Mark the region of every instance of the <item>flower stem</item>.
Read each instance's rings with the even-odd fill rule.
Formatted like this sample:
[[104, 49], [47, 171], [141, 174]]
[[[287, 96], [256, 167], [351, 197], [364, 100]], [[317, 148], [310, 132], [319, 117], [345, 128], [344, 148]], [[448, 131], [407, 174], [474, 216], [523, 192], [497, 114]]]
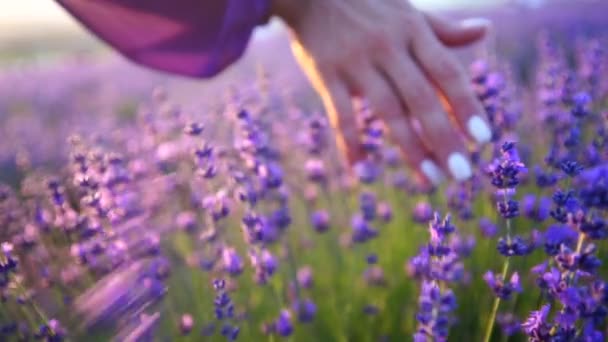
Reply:
[[[284, 247], [286, 251], [288, 261], [289, 269], [289, 273], [288, 280], [290, 277], [294, 284], [296, 295], [298, 302], [301, 298], [301, 291], [299, 283], [297, 277], [297, 264], [294, 256], [292, 252], [291, 245], [288, 240], [288, 237], [284, 237]], [[289, 280], [288, 285], [289, 287]]]
[[[579, 235], [575, 252], [576, 255], [580, 255], [583, 245], [585, 241], [585, 234], [581, 233], [579, 233]], [[567, 282], [570, 286], [575, 279], [576, 273], [575, 271], [569, 271], [568, 277], [567, 278]]]
[[[485, 335], [483, 341], [485, 342], [489, 342], [491, 338], [495, 320], [501, 300], [500, 297], [496, 296], [493, 305], [488, 322], [486, 328]], [[508, 272], [510, 258], [507, 257], [503, 265], [502, 275], [502, 279], [505, 279]]]
[[[28, 299], [27, 302], [32, 305], [31, 306], [38, 317], [42, 320], [43, 324], [47, 324], [49, 321], [47, 317], [43, 311], [39, 308], [33, 300]], [[14, 282], [15, 285], [17, 290], [24, 296], [26, 296], [27, 292], [23, 285], [21, 284], [20, 279], [15, 279]], [[28, 315], [29, 317], [29, 312]]]
[[[496, 296], [494, 301], [488, 322], [486, 328], [485, 335], [483, 341], [485, 342], [489, 342], [491, 338], [496, 317], [501, 300], [499, 296]], [[502, 272], [501, 279], [503, 283], [507, 276], [510, 261], [510, 257], [507, 256], [504, 262]], [[511, 220], [507, 218], [506, 221], [506, 235], [507, 243], [510, 244], [511, 242], [512, 227], [511, 226]], [[504, 198], [504, 204], [508, 203], [508, 198], [506, 192], [503, 194]]]
[[584, 241], [585, 241], [585, 234], [581, 233], [579, 233], [579, 238], [578, 236], [577, 244], [576, 248], [575, 253], [580, 253], [582, 249]]

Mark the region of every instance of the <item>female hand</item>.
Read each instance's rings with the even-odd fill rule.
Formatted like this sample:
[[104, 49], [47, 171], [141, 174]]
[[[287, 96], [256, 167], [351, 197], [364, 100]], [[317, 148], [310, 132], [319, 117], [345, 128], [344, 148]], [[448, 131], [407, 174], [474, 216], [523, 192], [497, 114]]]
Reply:
[[465, 143], [485, 143], [491, 139], [491, 131], [485, 120], [483, 107], [474, 94], [467, 73], [447, 46], [465, 45], [482, 37], [488, 26], [487, 22], [477, 20], [454, 24], [424, 14], [412, 7], [407, 0], [273, 0], [273, 11], [285, 21], [291, 30], [294, 55], [322, 99], [332, 125], [336, 132], [339, 147], [345, 154], [351, 165], [363, 157], [360, 147], [360, 135], [351, 100], [352, 96], [365, 99], [377, 116], [384, 120], [392, 141], [400, 147], [407, 163], [427, 185], [436, 185], [444, 179], [446, 172], [457, 181], [471, 177], [472, 171]]

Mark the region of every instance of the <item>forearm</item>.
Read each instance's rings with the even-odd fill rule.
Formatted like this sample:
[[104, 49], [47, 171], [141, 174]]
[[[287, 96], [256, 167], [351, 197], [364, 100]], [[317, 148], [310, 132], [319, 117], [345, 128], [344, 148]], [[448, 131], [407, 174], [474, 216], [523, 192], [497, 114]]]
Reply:
[[213, 76], [238, 59], [244, 51], [253, 30], [257, 26], [265, 23], [270, 14], [270, 0], [171, 0], [56, 0], [96, 35], [130, 59], [146, 66], [183, 75], [199, 77], [208, 77]]

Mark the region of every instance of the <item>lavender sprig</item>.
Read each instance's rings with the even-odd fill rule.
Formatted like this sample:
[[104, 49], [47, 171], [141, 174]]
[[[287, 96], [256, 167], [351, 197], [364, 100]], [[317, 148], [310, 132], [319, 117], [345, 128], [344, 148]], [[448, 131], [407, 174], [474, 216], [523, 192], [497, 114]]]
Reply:
[[489, 342], [491, 338], [497, 313], [502, 299], [508, 299], [513, 290], [519, 290], [519, 283], [517, 273], [513, 273], [511, 281], [507, 283], [506, 279], [508, 275], [511, 256], [520, 256], [529, 254], [533, 248], [520, 236], [512, 236], [512, 228], [511, 219], [519, 215], [519, 203], [511, 198], [515, 193], [515, 188], [519, 184], [521, 173], [525, 172], [525, 166], [520, 160], [513, 142], [504, 142], [501, 147], [501, 157], [493, 162], [488, 169], [492, 185], [498, 189], [496, 193], [501, 199], [497, 202], [497, 208], [499, 213], [505, 221], [506, 228], [505, 236], [499, 240], [498, 246], [498, 250], [505, 258], [500, 275], [495, 275], [491, 272], [487, 273], [484, 278], [495, 294], [495, 298], [491, 310], [484, 336], [484, 341]]

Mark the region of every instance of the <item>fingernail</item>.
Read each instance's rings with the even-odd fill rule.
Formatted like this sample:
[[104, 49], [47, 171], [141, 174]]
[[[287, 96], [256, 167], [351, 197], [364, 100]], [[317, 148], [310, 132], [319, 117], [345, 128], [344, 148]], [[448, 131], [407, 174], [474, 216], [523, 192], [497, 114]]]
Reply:
[[458, 181], [462, 181], [467, 179], [472, 176], [472, 171], [470, 163], [467, 159], [462, 153], [455, 152], [449, 155], [448, 162], [448, 167], [454, 179]]
[[474, 115], [468, 120], [467, 124], [467, 128], [469, 133], [477, 142], [477, 143], [482, 144], [486, 143], [490, 141], [492, 136], [492, 132], [488, 124], [478, 115]]
[[460, 22], [460, 26], [463, 28], [473, 28], [488, 27], [492, 25], [491, 21], [485, 18], [477, 17], [479, 18], [471, 18], [465, 19]]
[[436, 186], [440, 184], [445, 178], [443, 172], [439, 168], [432, 160], [426, 159], [420, 164], [420, 168], [423, 173], [432, 184]]

